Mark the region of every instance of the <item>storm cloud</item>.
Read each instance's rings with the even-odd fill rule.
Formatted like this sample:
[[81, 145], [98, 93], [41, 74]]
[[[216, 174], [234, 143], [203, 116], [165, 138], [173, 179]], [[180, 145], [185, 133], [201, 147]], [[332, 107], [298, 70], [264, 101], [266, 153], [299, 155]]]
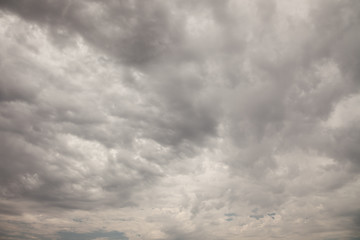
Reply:
[[290, 1], [286, 0], [196, 1], [185, 0], [163, 1], [114, 0], [108, 1], [0, 0], [0, 239], [7, 239], [188, 239], [355, 239], [360, 237], [359, 213], [360, 181], [360, 2], [352, 0]]

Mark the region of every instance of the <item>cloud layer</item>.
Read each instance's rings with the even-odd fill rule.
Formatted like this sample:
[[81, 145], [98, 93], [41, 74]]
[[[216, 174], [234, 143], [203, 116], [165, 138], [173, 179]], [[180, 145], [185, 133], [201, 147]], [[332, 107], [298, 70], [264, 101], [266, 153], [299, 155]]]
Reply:
[[0, 147], [1, 158], [0, 179], [0, 238], [5, 239], [206, 239], [357, 239], [360, 235], [360, 178], [360, 113], [359, 109], [360, 99], [360, 3], [351, 0], [311, 1], [262, 0], [252, 1], [95, 1], [2, 0], [0, 4]]

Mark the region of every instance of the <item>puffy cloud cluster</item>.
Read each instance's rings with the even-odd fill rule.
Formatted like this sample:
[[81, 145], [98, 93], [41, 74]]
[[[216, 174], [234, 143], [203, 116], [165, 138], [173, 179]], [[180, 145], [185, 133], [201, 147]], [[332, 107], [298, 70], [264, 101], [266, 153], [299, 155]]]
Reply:
[[285, 0], [229, 1], [162, 1], [158, 0], [146, 1], [129, 0], [109, 1], [1, 0], [0, 5], [0, 182], [0, 239], [210, 239], [355, 239], [360, 236], [360, 208], [358, 201], [360, 194], [360, 112], [358, 107], [360, 103], [360, 3], [348, 0], [289, 1]]

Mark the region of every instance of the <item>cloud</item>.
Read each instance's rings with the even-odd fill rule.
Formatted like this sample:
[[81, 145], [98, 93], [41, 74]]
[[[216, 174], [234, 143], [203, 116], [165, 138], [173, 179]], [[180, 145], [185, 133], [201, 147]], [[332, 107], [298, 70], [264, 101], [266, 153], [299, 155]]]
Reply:
[[89, 239], [103, 238], [114, 239], [269, 239], [281, 236], [291, 239], [349, 238], [358, 236], [356, 208], [359, 195], [360, 153], [357, 146], [360, 140], [358, 103], [360, 94], [359, 75], [359, 4], [352, 1], [207, 1], [87, 1], [20, 1], [0, 1], [0, 151], [1, 155], [0, 184], [0, 202], [1, 234], [6, 239], [38, 238]]
[[237, 216], [237, 214], [235, 213], [227, 213], [223, 215], [230, 217]]
[[268, 213], [267, 215], [271, 217], [273, 220], [275, 217], [276, 213]]
[[265, 215], [251, 215], [248, 217], [252, 218], [256, 218], [254, 219], [258, 220], [265, 217], [263, 216]]

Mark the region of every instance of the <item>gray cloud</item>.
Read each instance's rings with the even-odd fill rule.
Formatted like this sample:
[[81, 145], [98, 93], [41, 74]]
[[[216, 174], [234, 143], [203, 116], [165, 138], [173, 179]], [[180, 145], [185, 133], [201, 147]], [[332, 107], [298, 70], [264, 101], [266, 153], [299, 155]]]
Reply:
[[280, 236], [293, 239], [357, 238], [359, 183], [360, 157], [359, 146], [359, 47], [360, 5], [353, 1], [215, 1], [42, 1], [0, 1], [0, 150], [1, 156], [0, 183], [0, 232], [5, 239], [40, 238], [87, 239], [91, 238], [156, 239], [274, 239]]
[[265, 217], [263, 216], [265, 215], [251, 215], [248, 217], [252, 218], [256, 218], [254, 219], [258, 220]]

